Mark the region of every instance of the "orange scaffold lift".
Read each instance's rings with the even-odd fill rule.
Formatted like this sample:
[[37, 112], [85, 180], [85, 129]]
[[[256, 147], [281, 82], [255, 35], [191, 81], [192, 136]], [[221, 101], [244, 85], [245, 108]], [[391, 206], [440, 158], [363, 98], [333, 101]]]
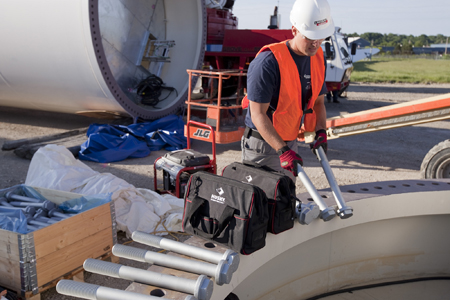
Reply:
[[[200, 99], [194, 99], [192, 91], [189, 89], [187, 104], [187, 123], [191, 120], [202, 122], [213, 127], [214, 131], [208, 130], [195, 125], [191, 126], [190, 134], [190, 138], [212, 142], [211, 134], [215, 134], [215, 142], [219, 144], [226, 144], [235, 142], [240, 140], [243, 134], [245, 127], [244, 123], [245, 113], [241, 104], [244, 94], [246, 75], [246, 70], [216, 70], [212, 71], [206, 70], [192, 70], [188, 69], [189, 79], [189, 84], [191, 87], [194, 77], [206, 82], [206, 87], [205, 92]], [[225, 90], [230, 89], [232, 94], [227, 96]]]

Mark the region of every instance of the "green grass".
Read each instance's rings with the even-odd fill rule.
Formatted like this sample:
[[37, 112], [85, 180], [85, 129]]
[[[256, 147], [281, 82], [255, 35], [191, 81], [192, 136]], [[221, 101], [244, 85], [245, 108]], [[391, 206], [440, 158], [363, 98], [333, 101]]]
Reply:
[[450, 60], [416, 59], [401, 59], [381, 58], [373, 58], [372, 61], [359, 61], [354, 64], [354, 69], [351, 76], [351, 81], [356, 82], [364, 82], [381, 83], [385, 82], [394, 83], [450, 83]]

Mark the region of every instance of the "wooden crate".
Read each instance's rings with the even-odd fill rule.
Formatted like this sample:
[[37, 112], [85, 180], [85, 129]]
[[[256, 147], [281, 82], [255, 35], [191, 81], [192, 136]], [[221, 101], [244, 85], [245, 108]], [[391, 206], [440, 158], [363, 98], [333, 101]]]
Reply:
[[[13, 290], [23, 297], [30, 298], [54, 286], [60, 279], [71, 277], [78, 272], [83, 271], [82, 265], [87, 258], [98, 258], [105, 259], [111, 256], [112, 247], [117, 241], [114, 207], [112, 202], [110, 202], [76, 215], [69, 218], [27, 234], [22, 234], [0, 229], [0, 286]], [[50, 201], [59, 204], [67, 200], [81, 197], [83, 195], [41, 188], [34, 188]]]

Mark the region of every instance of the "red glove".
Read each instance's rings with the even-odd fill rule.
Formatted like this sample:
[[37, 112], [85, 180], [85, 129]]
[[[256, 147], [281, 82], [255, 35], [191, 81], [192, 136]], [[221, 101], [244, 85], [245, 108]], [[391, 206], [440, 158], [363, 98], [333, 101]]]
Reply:
[[314, 151], [320, 147], [322, 147], [323, 148], [325, 153], [327, 153], [327, 135], [325, 130], [323, 129], [321, 129], [316, 132], [315, 140], [316, 141], [309, 145], [313, 153], [316, 155], [316, 151]]
[[285, 146], [276, 152], [278, 153], [278, 154], [280, 158], [280, 163], [282, 168], [287, 170], [293, 173], [294, 177], [298, 175], [298, 171], [297, 164], [299, 164], [303, 166], [303, 161], [301, 157], [287, 146]]

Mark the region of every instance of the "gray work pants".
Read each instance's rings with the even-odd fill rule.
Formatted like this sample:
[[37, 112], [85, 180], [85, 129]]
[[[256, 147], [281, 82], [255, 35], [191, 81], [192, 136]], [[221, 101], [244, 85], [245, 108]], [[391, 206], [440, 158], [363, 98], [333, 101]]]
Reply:
[[[243, 136], [241, 140], [242, 161], [249, 161], [257, 163], [262, 166], [266, 166], [277, 171], [282, 171], [292, 179], [295, 184], [297, 178], [289, 171], [282, 168], [280, 164], [280, 160], [276, 150], [271, 147], [268, 143], [263, 140], [251, 136], [247, 138]], [[297, 142], [296, 140], [287, 142], [288, 147], [297, 153], [298, 149]]]

